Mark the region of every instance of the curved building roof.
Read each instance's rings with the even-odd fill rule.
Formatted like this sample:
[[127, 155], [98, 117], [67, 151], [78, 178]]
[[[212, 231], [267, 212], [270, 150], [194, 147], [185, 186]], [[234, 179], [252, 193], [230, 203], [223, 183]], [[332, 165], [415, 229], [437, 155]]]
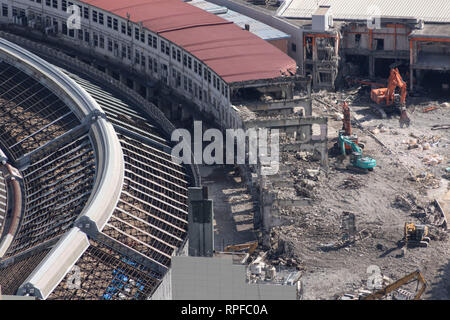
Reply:
[[253, 80], [274, 78], [295, 74], [297, 65], [295, 61], [278, 49], [250, 32], [242, 29], [233, 23], [201, 9], [190, 5], [179, 0], [130, 0], [125, 2], [121, 0], [85, 0], [84, 2], [127, 19], [127, 14], [131, 15], [130, 20], [136, 23], [142, 22], [143, 26], [182, 47], [207, 65], [225, 81], [229, 83]]
[[[20, 187], [8, 192], [8, 206], [19, 203], [23, 206], [18, 227], [10, 228], [12, 218], [3, 219], [8, 233], [0, 233], [0, 284], [5, 294], [32, 295], [42, 299], [146, 299], [154, 292], [169, 269], [172, 255], [185, 245], [187, 233], [187, 190], [190, 180], [184, 168], [172, 161], [170, 143], [164, 138], [162, 124], [166, 119], [155, 120], [148, 105], [128, 95], [110, 77], [106, 81], [95, 73], [95, 68], [75, 63], [75, 58], [64, 57], [64, 69], [56, 67], [14, 44], [0, 38], [0, 99], [4, 115], [0, 120], [0, 145], [11, 163], [19, 169]], [[79, 286], [71, 286], [72, 271], [78, 272]], [[10, 201], [12, 193], [22, 195], [23, 200]], [[9, 176], [4, 178], [10, 186], [12, 180]], [[47, 54], [57, 56], [50, 48]]]

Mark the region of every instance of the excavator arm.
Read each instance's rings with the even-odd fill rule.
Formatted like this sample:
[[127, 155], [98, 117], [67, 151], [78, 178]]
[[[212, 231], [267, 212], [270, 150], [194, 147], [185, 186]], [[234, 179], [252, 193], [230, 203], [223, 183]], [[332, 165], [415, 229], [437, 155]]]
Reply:
[[341, 149], [343, 154], [345, 154], [345, 146], [346, 144], [350, 146], [351, 146], [352, 152], [362, 153], [361, 147], [360, 149], [357, 144], [350, 140], [346, 138], [343, 137], [341, 138], [342, 142]]
[[401, 91], [401, 97], [400, 102], [402, 106], [405, 104], [406, 100], [407, 88], [407, 84], [403, 80], [399, 72], [398, 68], [392, 68], [391, 71], [388, 81], [388, 86], [386, 96], [386, 105], [390, 105], [394, 103], [394, 99], [395, 91], [396, 87], [399, 87]]
[[421, 273], [419, 269], [416, 271], [411, 273], [389, 285], [384, 288], [377, 291], [365, 297], [364, 300], [374, 300], [382, 298], [391, 292], [394, 291], [415, 278], [422, 284], [421, 288], [420, 288], [413, 299], [418, 300], [424, 292], [427, 286], [426, 282]]
[[256, 250], [258, 243], [256, 242], [252, 242], [248, 243], [235, 245], [230, 245], [224, 248], [224, 252], [234, 252], [239, 251], [244, 249], [248, 249], [248, 254], [250, 255]]

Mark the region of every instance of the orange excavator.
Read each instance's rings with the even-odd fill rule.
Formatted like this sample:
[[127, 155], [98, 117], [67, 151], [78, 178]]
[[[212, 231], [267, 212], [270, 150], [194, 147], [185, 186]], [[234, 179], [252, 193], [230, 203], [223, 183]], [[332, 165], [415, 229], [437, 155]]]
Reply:
[[[371, 90], [371, 98], [375, 103], [380, 104], [385, 104], [386, 106], [390, 106], [394, 105], [400, 107], [401, 114], [400, 119], [400, 126], [406, 125], [409, 126], [410, 124], [410, 120], [406, 112], [406, 106], [407, 84], [402, 78], [397, 67], [392, 67], [388, 81], [388, 85], [387, 88], [380, 88]], [[397, 86], [400, 90], [400, 95], [395, 92]]]

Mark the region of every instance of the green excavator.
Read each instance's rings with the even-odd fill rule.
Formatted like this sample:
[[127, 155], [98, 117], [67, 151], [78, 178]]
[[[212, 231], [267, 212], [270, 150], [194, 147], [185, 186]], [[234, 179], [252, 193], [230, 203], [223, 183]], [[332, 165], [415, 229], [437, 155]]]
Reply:
[[346, 156], [346, 145], [351, 147], [350, 162], [352, 166], [348, 169], [354, 169], [365, 172], [368, 171], [373, 171], [373, 168], [376, 167], [376, 160], [372, 158], [362, 155], [362, 149], [354, 142], [349, 139], [343, 133], [339, 132], [338, 140], [340, 147], [342, 155]]

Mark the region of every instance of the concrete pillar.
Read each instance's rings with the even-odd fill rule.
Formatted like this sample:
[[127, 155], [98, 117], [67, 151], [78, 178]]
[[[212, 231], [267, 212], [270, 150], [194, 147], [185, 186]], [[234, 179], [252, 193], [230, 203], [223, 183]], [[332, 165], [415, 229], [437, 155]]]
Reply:
[[375, 76], [375, 59], [371, 54], [369, 57], [369, 68], [368, 73], [369, 71], [369, 77], [371, 77], [371, 78]]
[[214, 250], [213, 214], [213, 201], [208, 198], [208, 191], [207, 187], [191, 187], [189, 190], [189, 201], [188, 208], [189, 212], [188, 223], [189, 251], [189, 256], [205, 256], [212, 257]]
[[410, 84], [409, 88], [411, 92], [412, 91], [414, 90], [414, 70], [411, 64], [410, 67], [410, 79], [409, 79]]

